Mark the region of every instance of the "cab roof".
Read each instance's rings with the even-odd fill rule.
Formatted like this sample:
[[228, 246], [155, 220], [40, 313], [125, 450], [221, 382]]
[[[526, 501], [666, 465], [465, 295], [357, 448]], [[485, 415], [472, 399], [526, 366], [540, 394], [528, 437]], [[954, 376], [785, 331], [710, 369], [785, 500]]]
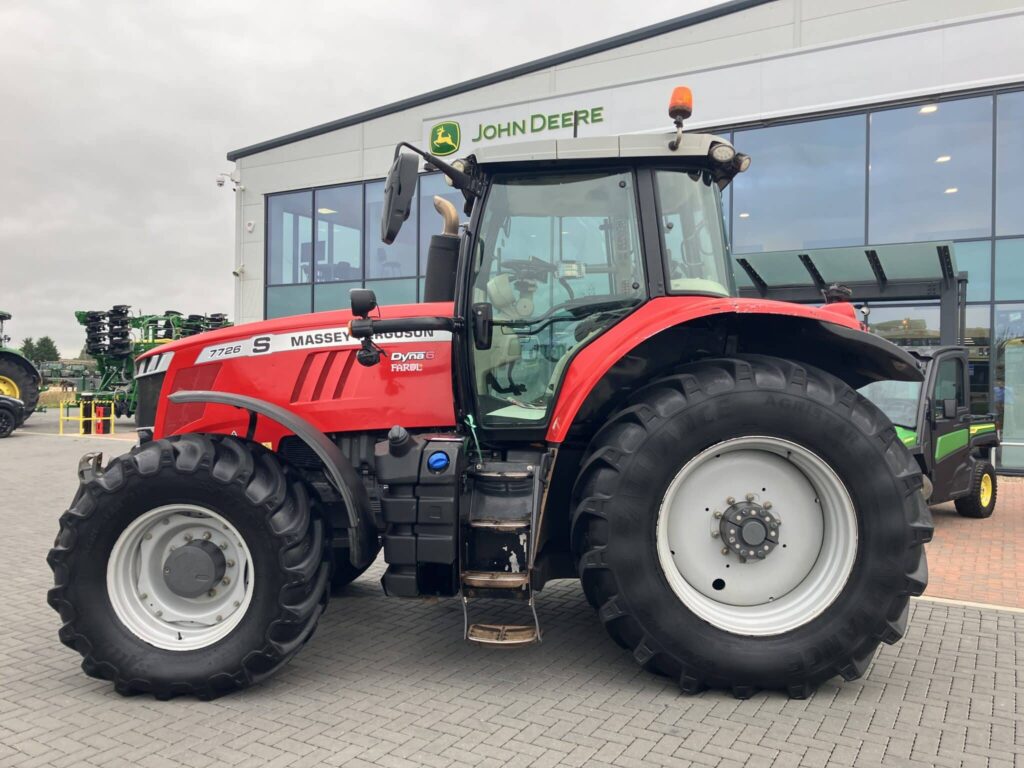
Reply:
[[684, 133], [679, 147], [674, 151], [669, 148], [669, 143], [677, 135], [673, 132], [539, 140], [535, 141], [503, 144], [478, 149], [472, 156], [481, 165], [538, 161], [626, 158], [672, 158], [695, 157], [706, 158], [713, 144], [719, 143], [733, 146], [726, 139], [707, 133]]

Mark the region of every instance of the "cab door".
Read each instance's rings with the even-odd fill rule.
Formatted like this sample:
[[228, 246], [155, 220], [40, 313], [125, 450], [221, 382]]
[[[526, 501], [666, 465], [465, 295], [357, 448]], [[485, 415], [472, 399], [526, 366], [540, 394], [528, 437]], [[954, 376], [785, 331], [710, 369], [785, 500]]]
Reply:
[[933, 365], [933, 381], [931, 404], [931, 444], [934, 492], [932, 498], [935, 503], [947, 500], [967, 490], [971, 481], [970, 443], [967, 369], [962, 355], [948, 354], [938, 358]]

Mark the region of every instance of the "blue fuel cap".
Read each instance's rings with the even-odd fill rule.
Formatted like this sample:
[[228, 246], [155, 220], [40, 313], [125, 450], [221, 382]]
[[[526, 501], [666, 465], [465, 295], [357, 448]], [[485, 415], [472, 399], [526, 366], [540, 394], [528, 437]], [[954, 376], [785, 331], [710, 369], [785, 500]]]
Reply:
[[428, 456], [427, 465], [430, 471], [437, 473], [442, 472], [448, 468], [450, 464], [450, 458], [444, 451], [436, 451]]

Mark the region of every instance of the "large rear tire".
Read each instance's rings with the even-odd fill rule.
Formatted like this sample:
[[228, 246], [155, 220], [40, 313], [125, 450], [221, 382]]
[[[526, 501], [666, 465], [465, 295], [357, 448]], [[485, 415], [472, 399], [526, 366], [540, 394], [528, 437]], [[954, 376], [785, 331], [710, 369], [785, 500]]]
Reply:
[[[61, 614], [60, 640], [82, 654], [86, 674], [111, 681], [121, 694], [147, 692], [163, 699], [186, 693], [207, 699], [250, 685], [275, 671], [295, 654], [312, 634], [328, 598], [328, 567], [324, 555], [324, 524], [312, 514], [304, 485], [290, 482], [274, 454], [257, 445], [231, 437], [189, 434], [144, 444], [100, 469], [97, 463], [82, 465], [80, 488], [69, 510], [61, 517], [59, 535], [47, 559], [55, 575], [48, 602]], [[195, 581], [205, 584], [196, 595]]]
[[0, 394], [11, 396], [21, 400], [25, 407], [25, 417], [22, 423], [27, 420], [34, 411], [38, 403], [39, 397], [39, 380], [28, 369], [22, 358], [14, 356], [10, 353], [0, 352]]
[[613, 638], [644, 667], [675, 678], [686, 693], [721, 687], [744, 699], [759, 689], [780, 689], [799, 699], [836, 674], [852, 680], [863, 675], [880, 642], [895, 643], [904, 634], [911, 595], [922, 594], [928, 578], [923, 544], [931, 538], [932, 522], [921, 493], [921, 472], [882, 412], [839, 380], [819, 370], [780, 359], [754, 355], [702, 361], [642, 389], [594, 436], [576, 485], [573, 542], [583, 589]]

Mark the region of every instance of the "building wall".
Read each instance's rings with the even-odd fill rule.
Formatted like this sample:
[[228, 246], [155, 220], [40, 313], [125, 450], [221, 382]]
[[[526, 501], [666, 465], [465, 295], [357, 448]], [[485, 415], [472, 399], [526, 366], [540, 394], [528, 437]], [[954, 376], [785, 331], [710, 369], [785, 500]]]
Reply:
[[594, 132], [653, 130], [665, 126], [664, 107], [668, 85], [685, 82], [695, 89], [696, 113], [690, 127], [735, 125], [998, 84], [1024, 79], [1024, 47], [1016, 43], [1024, 37], [1024, 10], [1019, 2], [1001, 0], [899, 0], [781, 0], [435, 102], [238, 159], [236, 171], [243, 188], [238, 193], [236, 315], [242, 322], [264, 317], [265, 195], [279, 192], [383, 177], [389, 167], [395, 143], [403, 141], [423, 142], [425, 130], [433, 121], [511, 105], [544, 105], [575, 96], [583, 101], [597, 93], [614, 105], [605, 110], [606, 124], [588, 128]]

